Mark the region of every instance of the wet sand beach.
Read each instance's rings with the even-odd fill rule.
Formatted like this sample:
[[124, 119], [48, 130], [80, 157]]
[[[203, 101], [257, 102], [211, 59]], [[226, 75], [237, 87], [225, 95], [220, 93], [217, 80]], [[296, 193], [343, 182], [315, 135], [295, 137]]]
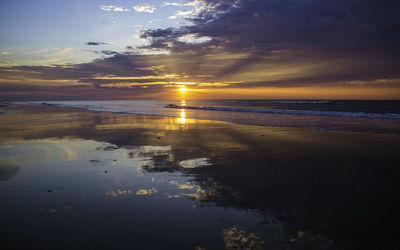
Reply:
[[400, 245], [397, 239], [400, 207], [400, 183], [399, 156], [400, 135], [371, 133], [316, 130], [303, 128], [244, 125], [216, 121], [171, 117], [111, 113], [47, 106], [11, 106], [0, 106], [0, 213], [2, 246], [12, 249], [325, 249], [398, 249]]

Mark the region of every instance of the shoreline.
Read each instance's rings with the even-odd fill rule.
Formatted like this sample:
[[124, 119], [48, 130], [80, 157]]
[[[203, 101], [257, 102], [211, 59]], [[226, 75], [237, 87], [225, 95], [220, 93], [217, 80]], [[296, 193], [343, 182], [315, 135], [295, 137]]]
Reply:
[[[106, 111], [94, 110], [82, 107], [71, 107], [49, 104], [33, 104], [29, 105], [25, 104], [7, 104], [0, 107], [0, 109], [6, 107], [14, 107], [17, 111], [21, 106], [21, 109], [35, 110], [35, 112], [42, 110], [53, 110], [60, 109], [60, 111], [65, 110], [80, 110], [89, 112], [93, 112], [101, 114], [120, 115], [137, 115], [161, 117], [178, 118], [206, 121], [223, 122], [232, 124], [243, 125], [269, 127], [274, 127], [279, 128], [284, 127], [289, 128], [319, 130], [323, 131], [344, 132], [366, 133], [371, 134], [400, 135], [400, 124], [397, 119], [354, 117], [336, 117], [343, 120], [341, 127], [336, 127], [328, 126], [324, 128], [316, 126], [306, 125], [269, 124], [265, 124], [255, 121], [246, 120], [246, 118], [242, 119], [223, 119], [216, 117], [208, 117], [204, 118], [200, 117], [186, 117], [190, 114], [186, 114], [185, 117], [181, 117], [182, 109], [177, 110], [177, 114], [172, 115], [160, 114], [151, 114], [133, 113], [122, 111]], [[335, 118], [330, 116], [306, 115], [299, 115], [304, 117], [305, 120], [310, 119], [331, 119], [333, 119], [326, 124], [332, 123], [336, 123]], [[378, 122], [383, 121], [382, 125], [380, 125], [381, 130], [368, 129], [361, 127], [357, 127], [364, 124], [372, 123], [370, 124], [380, 123]], [[354, 128], [351, 125], [346, 128], [346, 121], [353, 118], [360, 119], [357, 123]], [[295, 115], [283, 115], [290, 117]], [[276, 115], [281, 115], [283, 114], [271, 114]], [[215, 110], [210, 112], [216, 112]]]

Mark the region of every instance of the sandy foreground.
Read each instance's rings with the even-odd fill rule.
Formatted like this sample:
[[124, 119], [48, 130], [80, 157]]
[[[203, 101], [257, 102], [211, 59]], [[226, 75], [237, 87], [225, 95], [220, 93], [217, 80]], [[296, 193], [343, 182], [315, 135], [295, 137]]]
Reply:
[[396, 249], [400, 247], [397, 237], [400, 206], [400, 183], [399, 156], [400, 135], [348, 132], [340, 132], [293, 128], [241, 125], [223, 122], [167, 117], [109, 113], [47, 106], [1, 106], [0, 111], [0, 213], [2, 244], [15, 249], [211, 249], [353, 249]]

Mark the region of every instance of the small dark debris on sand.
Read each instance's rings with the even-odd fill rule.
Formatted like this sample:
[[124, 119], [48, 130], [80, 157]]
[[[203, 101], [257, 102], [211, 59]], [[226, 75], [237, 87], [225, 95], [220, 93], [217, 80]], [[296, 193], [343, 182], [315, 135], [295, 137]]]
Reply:
[[100, 150], [109, 151], [119, 149], [119, 147], [115, 145], [109, 145], [107, 146], [101, 146], [96, 148], [96, 150]]
[[107, 146], [103, 148], [103, 150], [108, 151], [119, 149], [119, 147], [112, 145], [108, 146]]

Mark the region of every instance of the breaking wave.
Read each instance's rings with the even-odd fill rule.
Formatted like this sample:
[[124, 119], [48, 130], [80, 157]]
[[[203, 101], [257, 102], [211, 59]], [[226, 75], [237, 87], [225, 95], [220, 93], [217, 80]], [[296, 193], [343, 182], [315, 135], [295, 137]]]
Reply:
[[326, 100], [274, 100], [273, 103], [282, 104], [325, 104], [332, 103], [332, 101]]
[[173, 104], [169, 104], [165, 106], [165, 108], [182, 109], [202, 110], [215, 111], [241, 112], [260, 113], [280, 114], [295, 115], [303, 115], [326, 116], [353, 117], [368, 118], [394, 119], [400, 119], [400, 114], [390, 113], [377, 113], [355, 112], [328, 111], [306, 110], [299, 110], [277, 109], [270, 109], [248, 108], [225, 107], [221, 107], [189, 106], [182, 106]]

